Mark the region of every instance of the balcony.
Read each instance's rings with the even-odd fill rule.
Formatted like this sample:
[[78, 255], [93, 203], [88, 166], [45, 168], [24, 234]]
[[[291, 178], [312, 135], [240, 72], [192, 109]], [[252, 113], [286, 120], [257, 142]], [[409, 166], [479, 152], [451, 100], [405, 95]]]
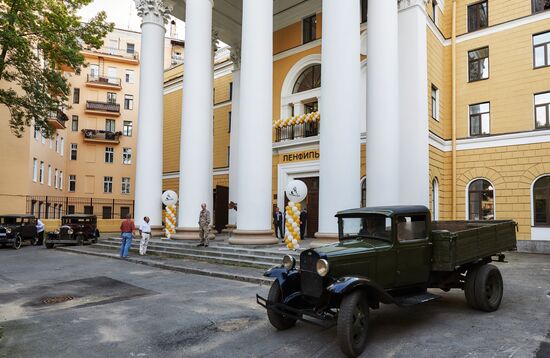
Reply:
[[122, 49], [105, 47], [99, 49], [85, 48], [83, 51], [90, 54], [96, 55], [100, 57], [108, 56], [112, 60], [120, 62], [132, 63], [135, 64], [139, 63], [139, 53], [136, 51], [130, 51]]
[[283, 120], [276, 121], [273, 126], [274, 130], [274, 140], [276, 143], [298, 139], [318, 136], [320, 128], [320, 115], [318, 111], [313, 113], [305, 114], [293, 117]]
[[119, 90], [122, 88], [122, 82], [120, 78], [95, 75], [87, 74], [87, 85], [91, 87], [104, 88]]
[[64, 129], [66, 128], [65, 123], [67, 122], [68, 118], [66, 114], [60, 109], [56, 110], [58, 111], [51, 111], [48, 116], [47, 121], [50, 126], [54, 129]]
[[102, 130], [88, 129], [82, 129], [82, 133], [84, 134], [84, 141], [89, 142], [105, 143], [120, 144], [120, 136], [122, 136], [122, 132], [115, 132]]
[[94, 114], [103, 114], [113, 116], [120, 116], [120, 104], [108, 102], [90, 101], [86, 101], [86, 112]]

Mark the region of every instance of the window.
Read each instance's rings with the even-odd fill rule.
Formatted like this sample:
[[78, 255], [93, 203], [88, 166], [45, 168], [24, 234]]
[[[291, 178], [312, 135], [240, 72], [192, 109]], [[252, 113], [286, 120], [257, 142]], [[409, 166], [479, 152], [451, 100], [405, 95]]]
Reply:
[[131, 43], [127, 43], [126, 46], [126, 52], [130, 54], [133, 54], [135, 51], [135, 44]]
[[432, 0], [432, 19], [434, 23], [437, 23], [437, 7], [438, 3], [437, 0]]
[[117, 68], [115, 67], [108, 67], [108, 82], [110, 83], [117, 84], [118, 86], [117, 77]]
[[117, 50], [119, 44], [117, 39], [109, 39], [109, 49], [113, 50]]
[[122, 160], [123, 164], [131, 164], [132, 150], [131, 148], [123, 148], [123, 156]]
[[132, 70], [127, 69], [125, 72], [125, 82], [128, 83], [133, 84], [134, 82], [134, 71]]
[[103, 206], [102, 209], [102, 219], [111, 219], [112, 217], [112, 206]]
[[63, 190], [63, 171], [60, 171], [59, 174], [59, 190]]
[[428, 238], [427, 230], [426, 215], [415, 215], [413, 216], [401, 216], [397, 217], [397, 238], [399, 242], [405, 242], [413, 240], [423, 240]]
[[97, 79], [99, 76], [99, 65], [97, 64], [91, 64], [90, 67], [90, 77], [94, 79]]
[[478, 30], [484, 28], [488, 27], [488, 1], [486, 0], [481, 2], [474, 4], [468, 6], [468, 30], [469, 32]]
[[475, 136], [487, 134], [490, 134], [490, 102], [485, 103], [477, 104], [469, 106], [469, 118], [470, 132], [470, 136]]
[[480, 49], [474, 50], [468, 52], [469, 80], [471, 82], [475, 81], [489, 78], [489, 48], [485, 47]]
[[533, 186], [533, 220], [534, 226], [550, 226], [550, 175], [546, 175], [536, 180]]
[[533, 36], [533, 42], [534, 64], [534, 68], [538, 68], [543, 67], [550, 66], [550, 31], [544, 33], [538, 34]]
[[123, 124], [123, 135], [126, 136], [130, 137], [132, 136], [133, 122], [131, 121], [124, 121]]
[[35, 126], [34, 127], [34, 139], [37, 140], [38, 140], [39, 134], [40, 134], [40, 130]]
[[91, 215], [93, 214], [93, 206], [85, 205], [84, 208], [84, 214]]
[[77, 132], [79, 127], [79, 122], [78, 124], [79, 119], [78, 115], [73, 115], [72, 118], [72, 122], [71, 129], [73, 132]]
[[113, 163], [114, 161], [114, 148], [112, 147], [106, 147], [105, 150], [105, 155], [104, 153], [105, 159], [105, 163]]
[[62, 136], [61, 138], [60, 151], [59, 153], [62, 157], [64, 154], [64, 139]]
[[125, 95], [124, 104], [124, 109], [128, 110], [132, 110], [133, 108], [133, 95]]
[[33, 158], [33, 174], [32, 179], [35, 183], [37, 180], [38, 166], [37, 159], [35, 158]]
[[69, 175], [68, 184], [68, 188], [69, 192], [75, 192], [76, 190], [76, 175]]
[[550, 0], [532, 0], [532, 12], [535, 13], [542, 12], [550, 9]]
[[106, 119], [105, 124], [105, 131], [109, 132], [113, 132], [113, 134], [116, 130], [116, 123], [114, 119]]
[[303, 43], [305, 44], [312, 41], [316, 39], [316, 15], [312, 15], [302, 20], [303, 38]]
[[112, 193], [113, 187], [113, 178], [109, 176], [108, 177], [104, 177], [104, 193]]
[[309, 67], [304, 70], [300, 75], [293, 88], [293, 93], [297, 93], [321, 87], [321, 65], [317, 64]]
[[432, 118], [436, 120], [439, 120], [439, 89], [435, 86], [432, 83], [431, 92], [431, 106], [432, 104], [431, 114]]
[[433, 179], [432, 184], [432, 205], [431, 210], [432, 208], [432, 218], [434, 221], [439, 220], [439, 185], [437, 177]]
[[230, 146], [227, 146], [227, 165], [229, 168], [230, 162]]
[[40, 163], [39, 178], [39, 180], [41, 184], [44, 184], [44, 163], [42, 160]]
[[75, 214], [75, 206], [73, 205], [68, 205], [67, 210], [67, 214]]
[[120, 207], [120, 218], [125, 218], [130, 212], [130, 207]]
[[231, 133], [232, 115], [232, 111], [229, 111], [228, 114], [228, 133]]
[[318, 110], [318, 102], [316, 101], [308, 103], [306, 103], [304, 105], [304, 113], [307, 114], [315, 112], [319, 111]]
[[116, 93], [111, 92], [107, 92], [107, 102], [110, 104], [116, 104]]
[[58, 187], [58, 181], [59, 173], [57, 167], [55, 170], [54, 181], [54, 186], [56, 190]]
[[71, 145], [70, 156], [70, 160], [77, 160], [77, 145], [76, 143], [72, 143]]
[[46, 138], [44, 134], [45, 133], [41, 133], [41, 143], [44, 144], [45, 144], [45, 140]]
[[130, 178], [126, 177], [123, 177], [122, 179], [121, 186], [122, 190], [122, 194], [130, 194]]
[[59, 152], [59, 136], [60, 135], [56, 134], [55, 141], [55, 150], [58, 154]]
[[48, 186], [52, 187], [51, 186], [52, 174], [52, 169], [51, 165], [48, 165]]
[[550, 128], [550, 92], [545, 92], [547, 93], [536, 94], [534, 99], [535, 107], [535, 128], [537, 129], [546, 128]]
[[494, 189], [490, 182], [484, 179], [477, 179], [470, 183], [468, 187], [468, 220], [494, 220], [495, 216], [494, 209]]
[[229, 100], [232, 100], [233, 96], [233, 82], [230, 82], [229, 85]]
[[368, 15], [368, 0], [361, 0], [361, 23], [363, 23], [367, 21]]
[[366, 177], [364, 177], [361, 181], [361, 207], [366, 207]]
[[80, 89], [78, 88], [74, 88], [73, 93], [73, 103], [75, 104], [79, 104], [80, 96]]

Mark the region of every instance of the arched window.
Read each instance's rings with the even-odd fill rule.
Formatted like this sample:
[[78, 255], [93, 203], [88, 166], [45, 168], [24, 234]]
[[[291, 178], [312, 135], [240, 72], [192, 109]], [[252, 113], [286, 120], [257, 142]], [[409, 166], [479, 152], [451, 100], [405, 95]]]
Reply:
[[468, 220], [493, 220], [495, 216], [494, 209], [494, 189], [491, 183], [484, 179], [479, 179], [472, 181], [468, 187]]
[[546, 175], [536, 180], [533, 186], [533, 204], [534, 226], [550, 226], [550, 175]]
[[366, 207], [366, 177], [361, 180], [361, 207]]
[[317, 64], [306, 68], [300, 75], [294, 85], [293, 93], [297, 93], [307, 91], [315, 88], [319, 88], [321, 85], [321, 64]]
[[439, 220], [439, 185], [437, 177], [433, 179], [432, 184], [432, 220], [437, 221], [435, 220]]

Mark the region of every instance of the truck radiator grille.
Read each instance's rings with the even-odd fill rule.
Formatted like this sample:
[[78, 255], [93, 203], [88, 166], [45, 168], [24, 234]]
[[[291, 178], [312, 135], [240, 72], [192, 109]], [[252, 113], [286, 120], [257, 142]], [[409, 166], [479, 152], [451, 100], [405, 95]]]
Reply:
[[303, 252], [300, 256], [301, 286], [302, 292], [304, 295], [318, 298], [322, 295], [323, 291], [323, 278], [317, 274], [316, 269], [316, 264], [319, 259], [319, 255], [314, 251], [312, 250], [308, 250]]

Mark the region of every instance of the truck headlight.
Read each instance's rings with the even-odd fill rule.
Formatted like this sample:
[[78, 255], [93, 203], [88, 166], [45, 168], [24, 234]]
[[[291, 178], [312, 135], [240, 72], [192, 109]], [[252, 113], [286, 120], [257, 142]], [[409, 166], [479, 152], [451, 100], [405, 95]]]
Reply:
[[12, 232], [11, 228], [6, 228], [6, 232], [7, 234], [11, 234]]
[[323, 277], [327, 275], [329, 271], [329, 263], [325, 259], [321, 259], [317, 261], [316, 265], [316, 269], [318, 274]]
[[283, 267], [288, 270], [292, 270], [295, 267], [296, 263], [296, 262], [295, 258], [290, 255], [285, 255], [283, 258], [282, 263]]
[[75, 232], [71, 229], [69, 229], [68, 232], [69, 235], [71, 235]]

